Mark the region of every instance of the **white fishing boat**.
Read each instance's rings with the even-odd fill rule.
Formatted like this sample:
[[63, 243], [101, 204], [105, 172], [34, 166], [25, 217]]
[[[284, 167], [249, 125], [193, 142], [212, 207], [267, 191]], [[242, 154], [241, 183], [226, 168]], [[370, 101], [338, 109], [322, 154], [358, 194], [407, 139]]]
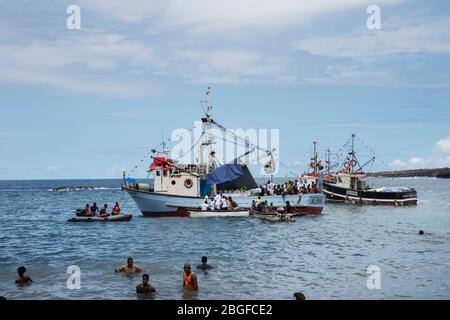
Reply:
[[[266, 173], [274, 169], [275, 162], [273, 152], [276, 150], [269, 150], [253, 145], [251, 149], [231, 163], [217, 165], [218, 161], [214, 158], [215, 154], [213, 150], [214, 138], [212, 131], [213, 126], [230, 133], [229, 131], [212, 118], [211, 93], [209, 89], [207, 94], [205, 115], [202, 119], [202, 135], [198, 142], [199, 146], [199, 152], [198, 163], [184, 164], [168, 158], [168, 151], [164, 150], [164, 155], [152, 156], [153, 162], [149, 171], [153, 178], [153, 186], [149, 183], [130, 183], [124, 171], [122, 188], [133, 198], [143, 215], [149, 217], [189, 216], [188, 208], [198, 208], [203, 202], [206, 195], [211, 197], [220, 192], [227, 196], [231, 196], [240, 208], [250, 208], [253, 201], [257, 201], [258, 197], [250, 192], [236, 192], [236, 190], [252, 190], [258, 187], [248, 167], [250, 163], [242, 160], [242, 158], [252, 152], [259, 151], [260, 155], [258, 161], [265, 157], [270, 159], [265, 166]], [[286, 195], [272, 195], [261, 197], [276, 206], [284, 206], [286, 202], [314, 210], [323, 204], [317, 203], [317, 198], [313, 195]], [[243, 138], [235, 135], [236, 140]]]

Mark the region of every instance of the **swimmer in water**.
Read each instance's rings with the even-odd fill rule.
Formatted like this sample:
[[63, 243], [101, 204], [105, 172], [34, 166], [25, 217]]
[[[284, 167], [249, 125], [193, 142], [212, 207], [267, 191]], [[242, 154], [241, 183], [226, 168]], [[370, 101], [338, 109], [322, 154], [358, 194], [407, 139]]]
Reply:
[[156, 293], [156, 289], [149, 283], [149, 276], [148, 274], [144, 274], [142, 277], [142, 283], [137, 286], [136, 288], [136, 292], [142, 294]]
[[142, 269], [138, 266], [134, 264], [133, 258], [129, 257], [127, 260], [127, 264], [115, 270], [116, 273], [123, 272], [129, 274], [134, 274], [142, 272]]
[[299, 292], [295, 292], [297, 293], [294, 293], [293, 298], [294, 296], [295, 300], [306, 300], [306, 299], [303, 293]]
[[202, 263], [197, 266], [197, 269], [201, 269], [201, 270], [205, 271], [209, 270], [213, 268], [210, 264], [207, 263], [207, 257], [205, 256], [204, 255], [201, 259]]
[[25, 266], [22, 266], [17, 269], [19, 276], [20, 277], [16, 280], [15, 281], [16, 284], [19, 284], [24, 285], [29, 284], [33, 282], [31, 278], [29, 276], [25, 275], [26, 270]]

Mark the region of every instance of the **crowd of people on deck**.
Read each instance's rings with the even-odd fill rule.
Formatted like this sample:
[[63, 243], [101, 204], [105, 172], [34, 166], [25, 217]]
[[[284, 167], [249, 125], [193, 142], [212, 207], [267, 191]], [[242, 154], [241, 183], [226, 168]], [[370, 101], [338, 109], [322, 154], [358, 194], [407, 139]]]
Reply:
[[81, 216], [94, 217], [96, 216], [101, 217], [106, 217], [111, 216], [120, 215], [121, 211], [121, 208], [119, 202], [115, 202], [115, 204], [112, 208], [112, 210], [110, 214], [108, 211], [108, 205], [106, 204], [105, 203], [101, 209], [98, 208], [96, 203], [93, 203], [91, 207], [88, 203], [85, 207], [84, 209], [77, 209], [77, 216]]
[[290, 180], [282, 184], [275, 184], [269, 180], [267, 183], [259, 186], [260, 192], [259, 196], [280, 195], [295, 195], [315, 193], [319, 192], [319, 187], [317, 183], [313, 182], [310, 184], [304, 184], [298, 180], [293, 180], [295, 181]]

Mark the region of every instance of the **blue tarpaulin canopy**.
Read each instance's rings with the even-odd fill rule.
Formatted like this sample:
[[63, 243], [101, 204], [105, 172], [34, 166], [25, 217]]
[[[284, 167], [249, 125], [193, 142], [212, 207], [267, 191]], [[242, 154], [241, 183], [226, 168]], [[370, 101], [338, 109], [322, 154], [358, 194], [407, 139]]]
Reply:
[[218, 184], [229, 181], [233, 180], [244, 175], [244, 173], [241, 165], [237, 163], [231, 163], [229, 164], [225, 164], [214, 170], [205, 176], [205, 179], [209, 185]]

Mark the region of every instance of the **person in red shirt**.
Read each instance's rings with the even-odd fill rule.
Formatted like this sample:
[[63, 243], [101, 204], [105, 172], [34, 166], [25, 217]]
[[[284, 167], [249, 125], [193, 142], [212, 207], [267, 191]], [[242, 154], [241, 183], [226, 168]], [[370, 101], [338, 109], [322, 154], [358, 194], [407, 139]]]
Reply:
[[119, 215], [121, 211], [121, 210], [120, 206], [118, 202], [117, 201], [113, 207], [112, 211], [112, 215]]

